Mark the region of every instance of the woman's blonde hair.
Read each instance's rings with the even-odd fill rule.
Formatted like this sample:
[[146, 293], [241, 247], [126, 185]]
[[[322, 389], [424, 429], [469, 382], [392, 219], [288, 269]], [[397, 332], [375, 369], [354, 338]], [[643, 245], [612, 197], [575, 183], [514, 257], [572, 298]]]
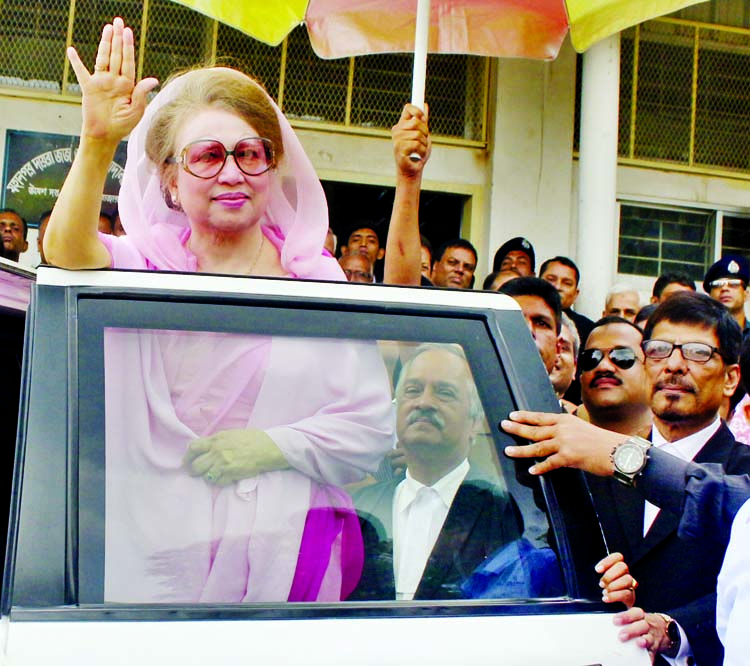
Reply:
[[273, 146], [273, 168], [277, 165], [283, 156], [284, 149], [279, 122], [274, 109], [261, 85], [248, 76], [236, 70], [223, 67], [212, 67], [193, 70], [171, 77], [166, 85], [180, 76], [182, 88], [178, 96], [158, 111], [147, 133], [146, 146], [147, 158], [157, 166], [166, 202], [170, 207], [174, 207], [169, 194], [167, 185], [174, 176], [176, 165], [171, 161], [179, 147], [175, 145], [179, 129], [189, 115], [206, 108], [218, 108], [237, 115], [255, 128], [259, 136], [269, 139]]

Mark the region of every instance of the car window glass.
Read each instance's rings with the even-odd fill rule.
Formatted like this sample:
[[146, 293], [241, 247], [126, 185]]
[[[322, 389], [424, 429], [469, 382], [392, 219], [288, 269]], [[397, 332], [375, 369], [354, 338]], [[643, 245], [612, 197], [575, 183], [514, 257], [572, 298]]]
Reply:
[[[472, 360], [472, 351], [457, 342], [287, 335], [175, 329], [152, 330], [110, 326], [103, 330], [104, 412], [104, 517], [100, 552], [104, 603], [250, 603], [254, 602], [485, 599], [555, 597], [564, 594], [559, 564], [548, 537], [549, 528], [539, 488], [497, 453], [497, 434], [485, 414], [475, 373], [487, 371]], [[494, 386], [507, 393], [502, 376]]]

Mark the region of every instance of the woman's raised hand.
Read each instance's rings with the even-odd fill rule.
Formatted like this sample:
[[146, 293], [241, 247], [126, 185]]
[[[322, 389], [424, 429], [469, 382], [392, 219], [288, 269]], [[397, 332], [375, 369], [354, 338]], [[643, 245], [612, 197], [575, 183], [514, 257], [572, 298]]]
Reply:
[[104, 26], [97, 54], [93, 73], [90, 73], [73, 47], [68, 48], [67, 54], [81, 88], [83, 98], [82, 107], [83, 116], [82, 137], [117, 144], [133, 129], [143, 115], [147, 102], [146, 95], [159, 84], [156, 78], [146, 78], [135, 84], [135, 59], [134, 36], [131, 28], [125, 26], [122, 18], [116, 17], [112, 23]]

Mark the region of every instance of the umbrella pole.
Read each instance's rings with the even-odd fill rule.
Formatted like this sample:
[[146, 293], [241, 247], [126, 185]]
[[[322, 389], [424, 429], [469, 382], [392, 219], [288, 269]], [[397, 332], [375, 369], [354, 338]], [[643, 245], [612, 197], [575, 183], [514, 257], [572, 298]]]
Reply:
[[412, 96], [411, 103], [422, 109], [424, 108], [425, 85], [426, 79], [426, 65], [429, 33], [430, 11], [430, 0], [418, 0], [417, 9], [415, 35], [415, 41], [412, 88]]
[[[417, 5], [413, 73], [411, 103], [424, 110], [427, 54], [429, 34], [430, 12], [430, 0], [418, 0]], [[416, 153], [409, 156], [412, 161], [420, 161], [420, 157]]]

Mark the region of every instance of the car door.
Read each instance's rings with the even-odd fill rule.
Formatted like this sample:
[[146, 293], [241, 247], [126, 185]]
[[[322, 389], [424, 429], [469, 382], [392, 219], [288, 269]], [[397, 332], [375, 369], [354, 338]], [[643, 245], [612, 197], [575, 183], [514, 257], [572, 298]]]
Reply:
[[[498, 294], [391, 288], [378, 286], [112, 271], [74, 272], [42, 268], [34, 294], [28, 353], [24, 374], [11, 532], [2, 599], [4, 659], [16, 665], [54, 658], [57, 663], [235, 662], [238, 657], [262, 663], [316, 664], [361, 663], [646, 664], [647, 655], [617, 639], [611, 608], [602, 604], [594, 564], [607, 553], [585, 483], [579, 473], [564, 469], [540, 480], [501, 453], [509, 440], [498, 424], [513, 409], [556, 410], [558, 405], [520, 312], [513, 301]], [[389, 530], [402, 472], [385, 450], [396, 446], [399, 378], [409, 380], [415, 359], [424, 347], [465, 359], [468, 385], [477, 397], [465, 469], [412, 599], [397, 600], [393, 591], [396, 540]], [[244, 387], [235, 397], [247, 428], [291, 444], [285, 456], [294, 463], [281, 474], [297, 480], [274, 491], [273, 473], [213, 486], [169, 447], [213, 421], [219, 400], [214, 391], [229, 374]], [[317, 601], [295, 592], [307, 536], [312, 544], [328, 527], [309, 508], [296, 542], [288, 538], [294, 497], [321, 486], [343, 506], [356, 510], [357, 528], [350, 534], [362, 539], [362, 562], [340, 572], [357, 571], [342, 597], [324, 597], [331, 566], [317, 579]], [[231, 535], [244, 535], [243, 548], [252, 553], [261, 531], [246, 529], [245, 518], [275, 536], [264, 545], [274, 556], [247, 560], [263, 575], [224, 576], [219, 593], [207, 583], [232, 540], [217, 535], [217, 508], [227, 502], [225, 516], [240, 516]], [[211, 559], [206, 579], [195, 582], [196, 551]], [[292, 588], [282, 584], [285, 562], [292, 562]], [[263, 378], [251, 378], [260, 358]], [[231, 409], [221, 427], [236, 422]]]

